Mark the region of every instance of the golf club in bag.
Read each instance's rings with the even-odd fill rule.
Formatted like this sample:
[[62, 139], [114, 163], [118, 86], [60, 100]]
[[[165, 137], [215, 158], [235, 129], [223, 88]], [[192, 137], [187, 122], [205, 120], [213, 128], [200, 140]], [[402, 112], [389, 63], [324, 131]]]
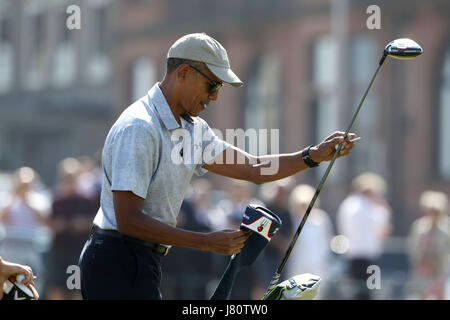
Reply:
[[[411, 39], [403, 38], [390, 42], [385, 48], [376, 70], [354, 114], [349, 126], [345, 132], [344, 139], [346, 139], [353, 125], [365, 99], [377, 75], [387, 56], [390, 56], [397, 59], [411, 59], [417, 57], [423, 53], [421, 46]], [[280, 290], [277, 286], [279, 279], [292, 250], [315, 203], [337, 157], [342, 148], [342, 144], [339, 144], [321, 180], [309, 205], [291, 242], [280, 265], [277, 269], [268, 287], [263, 300], [277, 300], [280, 296]]]

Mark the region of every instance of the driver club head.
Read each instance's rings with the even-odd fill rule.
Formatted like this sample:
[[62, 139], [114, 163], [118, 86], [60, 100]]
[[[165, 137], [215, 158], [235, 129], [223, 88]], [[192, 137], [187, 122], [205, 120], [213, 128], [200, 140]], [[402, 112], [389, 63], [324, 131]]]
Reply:
[[411, 59], [416, 57], [422, 54], [423, 50], [420, 45], [416, 42], [410, 39], [406, 38], [397, 39], [392, 41], [385, 47], [384, 52], [387, 55], [397, 59]]

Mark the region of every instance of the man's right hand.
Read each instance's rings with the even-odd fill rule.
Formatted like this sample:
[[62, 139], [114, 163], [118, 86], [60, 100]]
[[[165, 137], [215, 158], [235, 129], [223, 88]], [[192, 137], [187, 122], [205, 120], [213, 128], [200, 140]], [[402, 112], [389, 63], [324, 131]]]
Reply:
[[3, 286], [5, 281], [11, 276], [21, 274], [25, 274], [25, 279], [21, 282], [26, 285], [34, 285], [33, 278], [34, 278], [33, 273], [31, 267], [10, 262], [3, 260], [0, 256], [0, 300], [3, 296]]
[[206, 234], [205, 241], [205, 250], [224, 255], [231, 255], [239, 253], [244, 246], [245, 242], [252, 233], [252, 231], [248, 230], [229, 230], [227, 229]]
[[248, 230], [224, 230], [215, 232], [207, 233], [194, 232], [174, 227], [141, 213], [144, 200], [129, 191], [113, 191], [114, 208], [116, 216], [118, 231], [123, 234], [150, 242], [159, 243], [167, 245], [187, 247], [202, 250], [210, 251], [218, 254], [231, 255], [239, 253], [243, 247], [245, 242], [252, 232]]

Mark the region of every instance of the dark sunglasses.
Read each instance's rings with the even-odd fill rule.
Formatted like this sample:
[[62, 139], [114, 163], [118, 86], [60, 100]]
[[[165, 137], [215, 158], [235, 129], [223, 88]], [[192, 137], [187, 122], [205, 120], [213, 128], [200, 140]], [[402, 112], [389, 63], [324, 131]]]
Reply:
[[189, 65], [190, 67], [199, 73], [203, 76], [210, 82], [210, 86], [209, 93], [212, 94], [217, 91], [218, 91], [223, 87], [223, 83], [218, 82], [213, 80], [210, 78], [205, 74], [198, 69], [190, 65]]

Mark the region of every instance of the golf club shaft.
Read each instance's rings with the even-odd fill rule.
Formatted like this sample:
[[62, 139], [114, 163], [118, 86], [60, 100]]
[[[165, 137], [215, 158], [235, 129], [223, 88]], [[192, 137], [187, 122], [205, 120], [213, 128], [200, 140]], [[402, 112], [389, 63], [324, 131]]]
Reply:
[[[334, 154], [324, 174], [306, 211], [294, 236], [290, 244], [280, 265], [276, 271], [274, 276], [272, 279], [266, 292], [266, 295], [277, 285], [278, 281], [293, 248], [314, 205], [327, 178], [336, 159], [338, 155], [342, 148], [342, 144], [339, 144], [337, 149]], [[344, 139], [346, 139], [352, 127], [369, 91], [387, 55], [383, 54], [375, 73], [372, 78], [369, 85], [364, 94], [359, 104], [357, 109], [354, 114], [349, 126], [345, 132]]]

